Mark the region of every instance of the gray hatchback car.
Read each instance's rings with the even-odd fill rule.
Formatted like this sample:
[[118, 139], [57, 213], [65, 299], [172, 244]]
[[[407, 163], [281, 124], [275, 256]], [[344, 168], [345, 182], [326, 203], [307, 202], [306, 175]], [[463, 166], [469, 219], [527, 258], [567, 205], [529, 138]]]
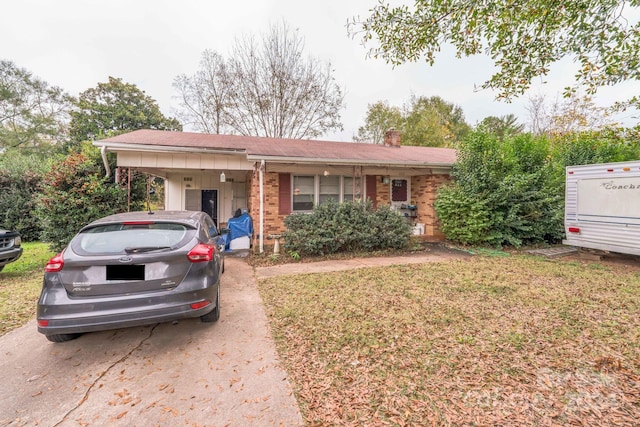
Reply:
[[224, 270], [224, 242], [209, 215], [203, 212], [183, 211], [158, 211], [154, 212], [134, 212], [112, 215], [93, 222], [81, 229], [64, 250], [49, 261], [45, 268], [42, 292], [38, 301], [37, 318], [38, 331], [54, 342], [62, 342], [77, 338], [81, 333], [166, 322], [180, 319], [199, 317], [204, 322], [216, 322], [220, 315], [220, 276]]

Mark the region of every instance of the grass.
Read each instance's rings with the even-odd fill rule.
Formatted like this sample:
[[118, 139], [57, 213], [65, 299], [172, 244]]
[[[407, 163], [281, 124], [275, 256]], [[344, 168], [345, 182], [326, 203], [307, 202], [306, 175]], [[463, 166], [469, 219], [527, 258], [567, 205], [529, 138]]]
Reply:
[[22, 243], [23, 254], [19, 260], [6, 266], [0, 273], [0, 336], [24, 324], [35, 316], [37, 303], [42, 284], [43, 269], [47, 262], [54, 254], [45, 243]]
[[640, 274], [619, 268], [519, 256], [505, 257], [478, 256], [469, 259], [442, 263], [365, 269], [327, 274], [275, 277], [258, 283], [270, 317], [274, 337], [308, 425], [632, 425], [640, 415], [640, 317]]

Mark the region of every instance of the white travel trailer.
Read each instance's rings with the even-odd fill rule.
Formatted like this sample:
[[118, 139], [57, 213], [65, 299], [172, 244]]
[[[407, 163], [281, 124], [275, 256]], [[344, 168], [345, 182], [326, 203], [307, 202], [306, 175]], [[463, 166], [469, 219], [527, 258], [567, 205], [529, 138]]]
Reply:
[[640, 255], [640, 161], [574, 166], [566, 167], [565, 224], [566, 239], [562, 243], [574, 246], [628, 254]]

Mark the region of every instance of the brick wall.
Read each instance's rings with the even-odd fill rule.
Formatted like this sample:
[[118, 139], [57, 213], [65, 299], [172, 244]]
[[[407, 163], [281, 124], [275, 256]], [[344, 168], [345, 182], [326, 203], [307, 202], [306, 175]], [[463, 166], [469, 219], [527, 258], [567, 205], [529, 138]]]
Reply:
[[[446, 175], [427, 175], [425, 176], [415, 176], [411, 178], [411, 201], [417, 205], [417, 222], [425, 224], [425, 237], [432, 239], [444, 239], [444, 235], [440, 231], [436, 214], [433, 205], [438, 188], [444, 184], [450, 182], [450, 177]], [[279, 234], [285, 231], [284, 220], [287, 215], [279, 215], [279, 174], [274, 172], [264, 173], [264, 240], [265, 252], [268, 252], [273, 245], [273, 240], [267, 239], [270, 234]], [[258, 170], [248, 173], [248, 206], [249, 212], [254, 222], [254, 237], [253, 246], [255, 251], [259, 250], [258, 236], [259, 232], [259, 210], [260, 206], [259, 197], [260, 192]], [[383, 184], [380, 177], [376, 177], [376, 201], [378, 206], [388, 206], [390, 202], [390, 184]]]
[[437, 190], [443, 185], [451, 181], [450, 175], [427, 175], [425, 176], [414, 176], [411, 180], [411, 198], [415, 203], [417, 207], [417, 223], [421, 223], [425, 224], [425, 237], [435, 239], [444, 239], [445, 237], [439, 228], [439, 223], [433, 206], [436, 196]]
[[389, 206], [391, 201], [390, 186], [387, 182], [387, 184], [382, 183], [382, 180], [380, 176], [376, 176], [376, 207], [385, 206]]
[[264, 229], [265, 238], [271, 234], [279, 234], [285, 231], [284, 218], [288, 215], [279, 215], [279, 173], [265, 173], [264, 178], [264, 194], [265, 198], [264, 209], [264, 216], [265, 220]]
[[[278, 213], [279, 209], [279, 173], [264, 173], [263, 177], [264, 185], [263, 189], [264, 195], [264, 239], [263, 243], [265, 248], [273, 246], [273, 240], [267, 239], [270, 234], [279, 234], [285, 231], [284, 218], [288, 215], [281, 215]], [[254, 236], [253, 247], [255, 252], [259, 251], [259, 244], [258, 235], [260, 231], [259, 227], [260, 213], [260, 201], [259, 174], [257, 170], [251, 174], [250, 180], [248, 197], [249, 201], [249, 211], [254, 223]]]

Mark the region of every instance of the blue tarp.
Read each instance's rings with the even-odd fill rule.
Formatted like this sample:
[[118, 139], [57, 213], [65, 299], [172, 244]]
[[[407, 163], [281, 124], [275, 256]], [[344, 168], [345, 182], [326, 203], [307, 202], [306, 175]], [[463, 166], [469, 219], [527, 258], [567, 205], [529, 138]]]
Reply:
[[225, 250], [228, 250], [229, 248], [230, 241], [228, 232], [222, 232], [221, 236], [220, 237], [221, 241], [223, 242], [225, 246]]
[[253, 233], [253, 227], [251, 218], [246, 212], [238, 217], [233, 218], [229, 218], [227, 227], [230, 231], [229, 240], [233, 240], [237, 238], [246, 236], [251, 237]]

